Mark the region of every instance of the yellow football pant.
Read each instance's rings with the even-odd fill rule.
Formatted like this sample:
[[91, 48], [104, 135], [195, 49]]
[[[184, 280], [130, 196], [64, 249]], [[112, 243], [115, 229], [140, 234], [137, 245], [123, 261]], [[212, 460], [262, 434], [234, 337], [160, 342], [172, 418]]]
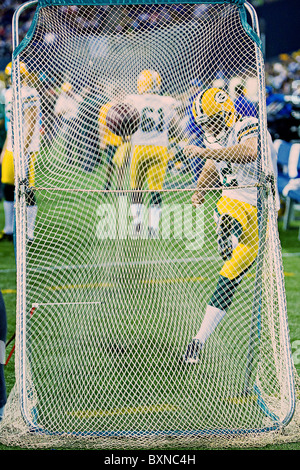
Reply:
[[231, 280], [235, 279], [241, 275], [252, 265], [256, 258], [258, 251], [259, 240], [258, 233], [257, 208], [247, 203], [236, 200], [224, 196], [217, 202], [217, 214], [228, 214], [233, 217], [241, 228], [238, 245], [234, 248], [233, 253], [231, 258], [225, 262], [220, 272], [220, 275]]
[[245, 273], [251, 266], [255, 260], [258, 252], [258, 246], [259, 242], [258, 235], [258, 231], [257, 210], [255, 206], [226, 197], [222, 197], [217, 204], [216, 215], [227, 214], [233, 217], [233, 228], [238, 239], [238, 244], [233, 250], [232, 257], [226, 261], [221, 270], [216, 288], [210, 300], [209, 305], [226, 312], [230, 306], [235, 292]]
[[153, 191], [158, 191], [163, 189], [163, 185], [168, 162], [168, 152], [167, 147], [161, 146], [146, 146], [140, 145], [134, 147], [131, 160], [130, 169], [130, 183], [132, 189], [141, 189], [145, 180], [148, 180], [149, 189]]
[[[3, 184], [7, 184], [14, 185], [14, 165], [13, 152], [6, 150], [3, 157], [2, 166], [1, 181]], [[29, 154], [28, 171], [28, 183], [29, 187], [34, 187], [35, 183], [35, 171], [34, 169], [37, 156], [37, 152]]]
[[6, 150], [3, 157], [2, 164], [1, 183], [6, 184], [14, 185], [14, 170], [13, 153], [10, 151]]

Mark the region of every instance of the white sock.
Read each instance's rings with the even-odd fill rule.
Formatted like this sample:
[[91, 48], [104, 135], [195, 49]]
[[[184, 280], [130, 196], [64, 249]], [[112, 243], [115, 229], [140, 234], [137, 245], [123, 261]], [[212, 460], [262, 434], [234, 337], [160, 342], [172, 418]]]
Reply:
[[37, 212], [37, 205], [33, 205], [35, 206], [27, 206], [27, 234], [29, 239], [32, 240], [33, 240], [34, 236], [35, 220], [36, 220]]
[[4, 232], [7, 234], [13, 234], [14, 214], [14, 202], [12, 201], [4, 201], [3, 205], [4, 207], [5, 223]]
[[149, 226], [156, 232], [158, 231], [159, 227], [159, 223], [161, 215], [161, 207], [159, 206], [151, 206], [150, 209]]
[[4, 365], [5, 363], [5, 351], [6, 345], [4, 341], [0, 340], [0, 364]]
[[194, 338], [197, 339], [204, 345], [207, 340], [214, 331], [220, 322], [224, 317], [226, 313], [225, 311], [210, 305], [208, 305], [200, 329]]
[[144, 208], [143, 204], [137, 203], [139, 204], [131, 204], [131, 212], [133, 219], [133, 223], [137, 225], [138, 223], [142, 223], [143, 221], [143, 214]]

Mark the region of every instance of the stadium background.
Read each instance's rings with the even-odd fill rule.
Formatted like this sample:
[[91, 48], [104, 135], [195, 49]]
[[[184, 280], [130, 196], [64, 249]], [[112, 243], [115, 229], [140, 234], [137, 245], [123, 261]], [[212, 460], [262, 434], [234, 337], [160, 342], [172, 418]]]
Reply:
[[[299, 27], [297, 17], [299, 6], [298, 0], [249, 0], [255, 7], [259, 18], [261, 34], [264, 49], [267, 91], [268, 99], [272, 94], [273, 102], [278, 106], [270, 106], [268, 116], [268, 126], [274, 139], [281, 139], [288, 142], [300, 142], [300, 48]], [[299, 215], [296, 210], [293, 219], [287, 230], [283, 228], [283, 218], [285, 207], [284, 200], [279, 219], [280, 238], [282, 243], [291, 339], [294, 361], [298, 372], [300, 372], [300, 328], [298, 314], [300, 303], [300, 297], [297, 279], [300, 274], [299, 262], [300, 248]], [[4, 68], [11, 59], [12, 45], [12, 28], [11, 23], [13, 14], [17, 7], [24, 2], [9, 0], [4, 0], [0, 6], [0, 103], [3, 104], [3, 92], [5, 88]], [[13, 318], [15, 306], [15, 280], [4, 272], [14, 267], [14, 258], [13, 249], [9, 242], [3, 242], [0, 247], [0, 273], [1, 288], [4, 295], [9, 317]], [[30, 26], [34, 13], [34, 9], [27, 9], [21, 17], [20, 32], [21, 38], [25, 36]], [[9, 362], [8, 377], [8, 391], [13, 386], [13, 359]], [[5, 140], [4, 120], [0, 118], [0, 148]], [[3, 207], [0, 201], [0, 230], [3, 226]], [[62, 84], [49, 84], [45, 81], [47, 92], [51, 94], [51, 87], [56, 87]], [[147, 20], [144, 15], [139, 24], [132, 27], [145, 27]], [[66, 15], [72, 15], [76, 7], [66, 7], [65, 11]], [[14, 321], [9, 326], [8, 338], [14, 333]], [[44, 42], [53, 40], [45, 31]], [[289, 448], [300, 449], [299, 445], [295, 444]], [[116, 28], [122, 27], [116, 23]], [[39, 77], [41, 81], [45, 77]], [[5, 447], [0, 445], [0, 449]]]
[[[284, 103], [278, 111], [276, 116], [272, 110], [269, 117], [269, 126], [273, 138], [281, 138], [287, 141], [300, 139], [298, 113], [300, 109], [299, 99], [300, 93], [300, 43], [297, 16], [298, 4], [297, 0], [251, 0], [250, 2], [255, 6], [259, 19], [261, 36], [263, 45], [266, 67], [266, 82], [268, 94], [272, 93], [272, 101]], [[4, 0], [0, 8], [0, 101], [3, 102], [3, 92], [5, 87], [4, 72], [6, 65], [11, 60], [12, 46], [12, 17], [17, 7], [24, 2], [12, 0]], [[115, 27], [118, 32], [125, 28], [142, 28], [153, 27], [153, 18], [149, 18], [143, 12], [139, 21], [125, 26], [116, 22]], [[35, 9], [30, 7], [20, 17], [20, 39], [25, 36], [31, 24]], [[46, 93], [51, 95], [53, 87], [61, 86], [61, 83], [48, 82], [46, 77], [40, 76], [39, 80], [43, 81]], [[45, 30], [44, 39], [44, 44], [41, 49], [55, 39]], [[71, 17], [79, 7], [65, 7], [65, 15]], [[1, 120], [0, 126], [1, 137], [0, 148], [4, 138], [4, 124]], [[101, 32], [101, 24], [95, 23], [95, 29]], [[286, 102], [292, 94], [293, 99]], [[82, 28], [88, 26], [83, 23]]]

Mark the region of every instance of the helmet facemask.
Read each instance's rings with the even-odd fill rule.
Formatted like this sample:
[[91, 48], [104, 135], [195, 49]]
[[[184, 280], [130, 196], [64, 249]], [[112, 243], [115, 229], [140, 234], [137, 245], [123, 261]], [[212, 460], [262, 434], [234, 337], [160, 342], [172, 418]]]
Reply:
[[230, 130], [230, 128], [227, 123], [229, 122], [230, 118], [230, 113], [227, 111], [221, 111], [211, 116], [206, 116], [202, 121], [202, 125], [204, 133], [204, 137], [207, 142], [211, 144], [216, 143], [220, 143], [220, 144], [224, 143]]

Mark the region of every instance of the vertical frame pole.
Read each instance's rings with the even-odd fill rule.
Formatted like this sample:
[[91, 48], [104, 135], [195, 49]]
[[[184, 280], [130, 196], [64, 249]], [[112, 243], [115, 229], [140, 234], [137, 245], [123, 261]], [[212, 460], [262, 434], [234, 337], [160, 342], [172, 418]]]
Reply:
[[[265, 89], [264, 62], [262, 53], [255, 43], [257, 63], [258, 81], [259, 113], [259, 146], [258, 167], [260, 167], [262, 176], [259, 181], [257, 206], [258, 206], [259, 249], [257, 259], [257, 268], [254, 293], [255, 297], [252, 314], [248, 352], [245, 379], [245, 387], [244, 391], [248, 393], [252, 370], [252, 366], [254, 351], [255, 329], [257, 329], [258, 340], [260, 340], [260, 326], [262, 291], [263, 247], [267, 231], [267, 224], [269, 224], [269, 229], [271, 236], [271, 241], [274, 252], [275, 274], [278, 288], [279, 316], [281, 331], [283, 334], [283, 349], [285, 361], [287, 368], [288, 390], [290, 405], [285, 418], [281, 422], [282, 427], [287, 425], [292, 419], [295, 409], [295, 389], [292, 358], [288, 328], [288, 321], [284, 285], [284, 280], [282, 274], [282, 264], [279, 244], [274, 237], [274, 232], [277, 226], [276, 211], [274, 203], [274, 189], [268, 180], [270, 176], [269, 171], [269, 167], [270, 163], [267, 158], [268, 152]], [[246, 1], [245, 6], [251, 17], [253, 28], [259, 37], [259, 30], [258, 19], [254, 8]]]
[[[13, 146], [15, 174], [15, 203], [16, 225], [16, 231], [15, 235], [16, 245], [17, 291], [17, 307], [16, 318], [17, 324], [16, 347], [16, 380], [19, 388], [22, 412], [28, 421], [26, 406], [26, 361], [26, 325], [27, 319], [26, 310], [27, 306], [26, 297], [26, 236], [27, 232], [26, 215], [26, 173], [25, 156], [23, 152], [23, 131], [22, 108], [21, 90], [20, 67], [20, 60], [19, 55], [13, 55], [12, 66], [13, 104], [13, 118], [12, 122]], [[33, 0], [22, 5], [14, 13], [12, 25], [13, 47], [13, 53], [19, 45], [19, 19], [21, 14], [28, 8], [37, 4], [37, 0]]]

